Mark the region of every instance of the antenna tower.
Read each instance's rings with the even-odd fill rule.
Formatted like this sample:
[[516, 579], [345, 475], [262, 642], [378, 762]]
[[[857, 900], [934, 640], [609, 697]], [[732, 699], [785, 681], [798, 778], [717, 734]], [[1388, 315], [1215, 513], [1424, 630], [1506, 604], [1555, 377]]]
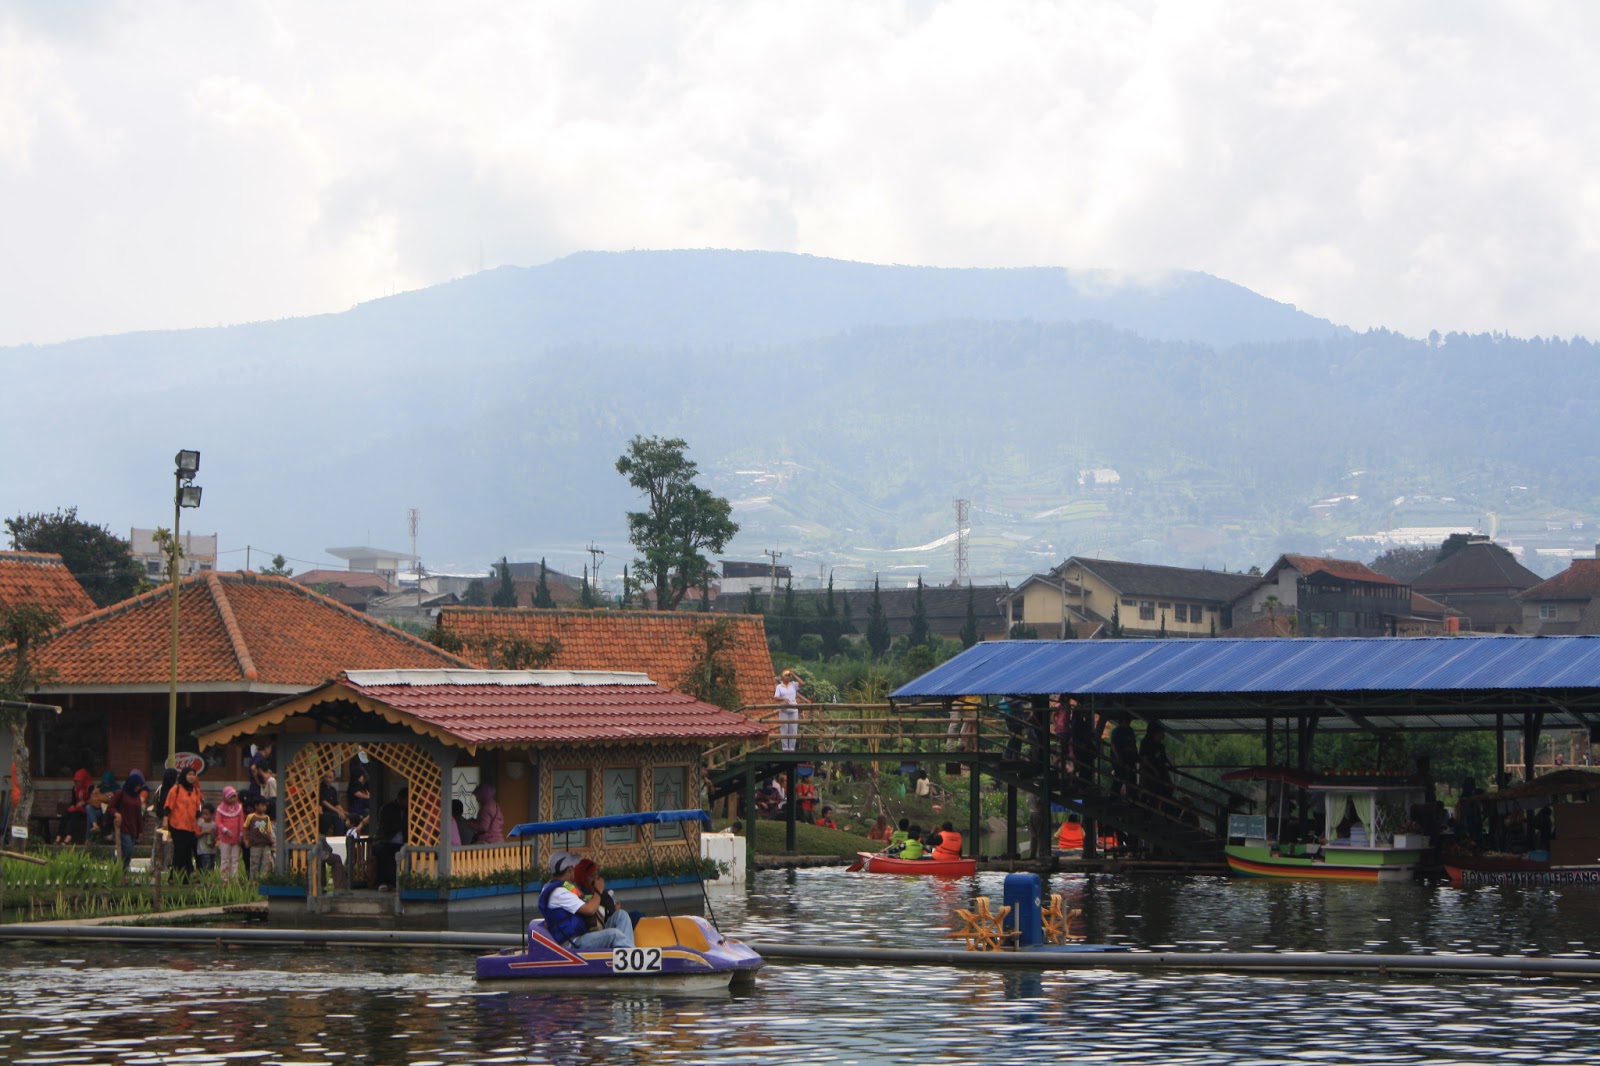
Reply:
[[417, 606], [421, 607], [422, 595], [422, 569], [417, 554], [417, 537], [421, 513], [419, 508], [411, 507], [407, 512], [413, 572], [416, 579], [416, 586]]
[[968, 549], [969, 515], [969, 500], [958, 497], [954, 502], [957, 524], [957, 530], [955, 558], [955, 581], [957, 588], [969, 584]]
[[591, 540], [586, 550], [591, 556], [592, 561], [591, 570], [591, 584], [593, 589], [597, 591], [601, 587], [600, 580], [600, 571], [601, 563], [606, 553]]

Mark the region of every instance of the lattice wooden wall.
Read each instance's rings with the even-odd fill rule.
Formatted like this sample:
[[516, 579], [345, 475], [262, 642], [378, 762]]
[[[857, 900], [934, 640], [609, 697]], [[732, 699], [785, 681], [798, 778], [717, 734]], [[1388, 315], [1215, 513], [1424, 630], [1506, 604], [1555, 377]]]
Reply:
[[[604, 813], [604, 769], [626, 768], [638, 770], [637, 809], [653, 810], [655, 765], [686, 767], [684, 807], [701, 806], [702, 769], [699, 747], [683, 745], [567, 749], [544, 752], [538, 804], [542, 817], [553, 811], [554, 769], [582, 769], [588, 771], [588, 807], [591, 817]], [[607, 845], [602, 830], [589, 831], [587, 846], [580, 850], [601, 865], [646, 865], [651, 857], [645, 842], [652, 827], [639, 826], [634, 844]], [[683, 823], [684, 839], [661, 841], [654, 849], [657, 863], [699, 854], [699, 823]], [[538, 844], [540, 871], [547, 871], [551, 847], [547, 837]]]
[[362, 750], [379, 763], [404, 777], [408, 791], [407, 842], [414, 848], [432, 848], [440, 842], [440, 798], [442, 794], [442, 775], [431, 753], [417, 743], [384, 741], [372, 743], [341, 741], [314, 741], [297, 751], [285, 774], [285, 834], [288, 844], [311, 844], [319, 841], [320, 789], [322, 775], [331, 769], [336, 773]]

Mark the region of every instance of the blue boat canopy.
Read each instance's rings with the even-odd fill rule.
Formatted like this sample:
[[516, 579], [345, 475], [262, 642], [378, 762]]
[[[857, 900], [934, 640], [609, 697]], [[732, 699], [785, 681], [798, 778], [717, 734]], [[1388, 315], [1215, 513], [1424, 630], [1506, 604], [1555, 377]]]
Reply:
[[1495, 728], [1498, 715], [1539, 714], [1542, 727], [1600, 728], [1600, 636], [1503, 637], [1037, 640], [1009, 640], [980, 643], [891, 693], [893, 702], [950, 700], [964, 696], [1086, 696], [1099, 713], [1131, 712], [1137, 717], [1166, 719], [1213, 731], [1248, 731], [1267, 718], [1321, 716], [1321, 728], [1398, 729], [1435, 728]]
[[710, 825], [711, 817], [707, 812], [697, 809], [650, 811], [616, 815], [519, 824], [511, 829], [507, 835], [521, 837], [573, 832], [614, 827], [683, 822], [699, 822]]

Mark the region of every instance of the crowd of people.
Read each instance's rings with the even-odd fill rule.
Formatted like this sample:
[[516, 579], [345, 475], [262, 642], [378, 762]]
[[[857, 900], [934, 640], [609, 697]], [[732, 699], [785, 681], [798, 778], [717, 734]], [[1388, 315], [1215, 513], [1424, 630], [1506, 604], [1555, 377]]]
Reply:
[[[160, 864], [175, 878], [187, 879], [197, 871], [216, 870], [225, 882], [240, 877], [259, 879], [273, 870], [277, 836], [278, 781], [270, 742], [253, 745], [244, 763], [246, 781], [242, 789], [228, 783], [212, 803], [202, 784], [202, 768], [193, 764], [167, 770], [153, 789], [140, 769], [130, 770], [122, 782], [108, 769], [97, 780], [87, 767], [73, 773], [70, 797], [59, 805], [54, 829], [47, 838], [56, 845], [98, 844], [112, 847], [126, 869], [142, 844], [159, 850]], [[391, 891], [396, 883], [396, 859], [408, 835], [408, 799], [405, 787], [375, 809], [373, 783], [365, 757], [356, 757], [346, 767], [342, 792], [337, 770], [326, 769], [317, 788], [317, 829], [323, 838], [345, 838], [349, 854], [371, 852], [375, 887]], [[452, 846], [504, 842], [505, 822], [493, 784], [481, 783], [473, 791], [477, 812], [467, 818], [461, 800], [454, 800], [448, 831]]]

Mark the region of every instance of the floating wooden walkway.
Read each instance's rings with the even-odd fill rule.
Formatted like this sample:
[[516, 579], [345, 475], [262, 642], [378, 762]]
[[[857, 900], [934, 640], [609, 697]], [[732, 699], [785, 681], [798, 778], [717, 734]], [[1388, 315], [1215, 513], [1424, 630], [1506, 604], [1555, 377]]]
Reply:
[[[1442, 954], [1376, 955], [1328, 952], [1216, 952], [1098, 951], [1091, 944], [1013, 951], [972, 952], [960, 950], [872, 948], [853, 943], [800, 945], [782, 942], [748, 941], [771, 964], [914, 966], [943, 966], [999, 971], [1112, 970], [1128, 972], [1239, 972], [1349, 974], [1372, 976], [1420, 975], [1504, 975], [1533, 978], [1600, 978], [1600, 959]], [[0, 926], [0, 941], [90, 941], [163, 944], [169, 946], [246, 945], [422, 947], [483, 952], [521, 945], [519, 934], [377, 930], [335, 930], [163, 927], [37, 923]]]

